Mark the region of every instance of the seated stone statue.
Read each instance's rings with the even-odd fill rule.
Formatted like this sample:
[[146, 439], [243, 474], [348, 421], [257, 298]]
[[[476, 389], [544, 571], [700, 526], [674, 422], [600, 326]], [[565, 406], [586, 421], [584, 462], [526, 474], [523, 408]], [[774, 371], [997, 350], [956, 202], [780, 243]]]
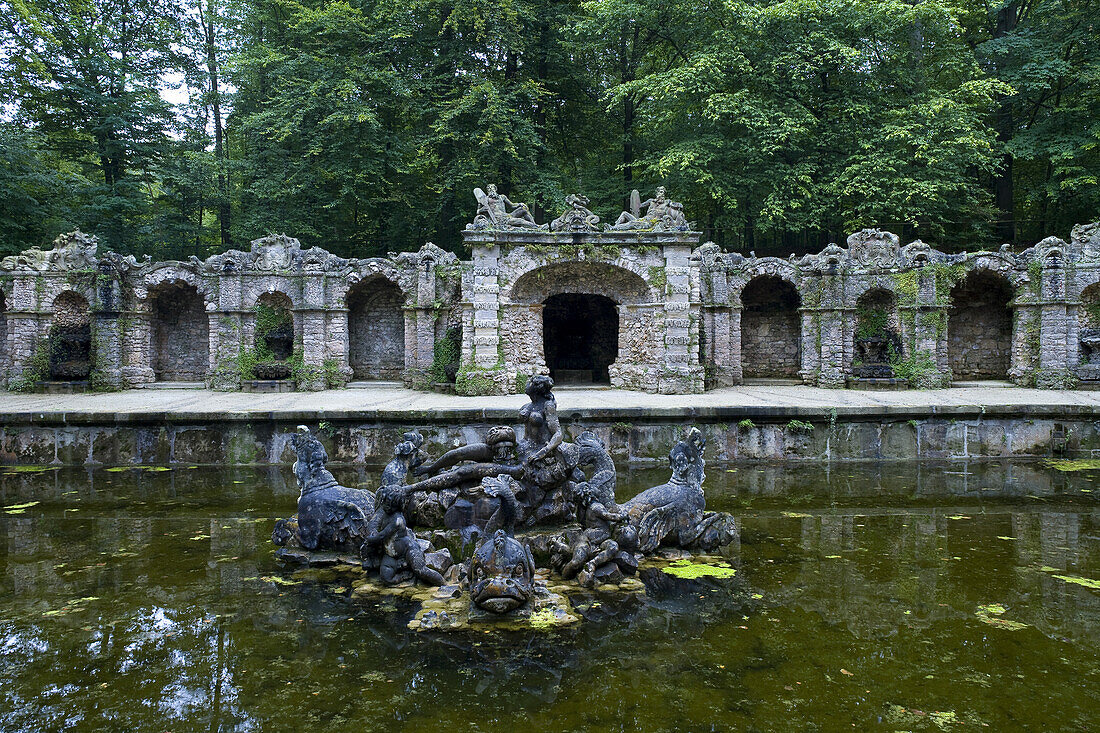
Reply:
[[325, 448], [306, 426], [299, 426], [292, 443], [297, 459], [293, 467], [300, 491], [296, 526], [293, 521], [280, 520], [272, 536], [276, 544], [287, 545], [296, 541], [301, 547], [313, 551], [329, 551], [357, 553], [368, 533], [368, 526], [375, 511], [375, 496], [369, 491], [340, 486], [325, 466], [328, 458]]
[[[666, 190], [664, 186], [658, 186], [653, 197], [642, 203], [638, 190], [631, 191], [631, 211], [623, 211], [614, 224], [609, 226], [608, 230], [651, 230], [656, 229], [660, 231], [686, 231], [689, 227], [683, 212], [683, 204], [666, 198]], [[640, 213], [644, 206], [645, 214]]]
[[530, 229], [547, 229], [546, 225], [540, 225], [536, 223], [526, 204], [513, 202], [506, 196], [497, 192], [496, 184], [488, 184], [485, 192], [478, 188], [474, 188], [474, 194], [478, 204], [478, 209], [472, 226], [476, 229], [486, 228], [497, 229], [515, 228]]

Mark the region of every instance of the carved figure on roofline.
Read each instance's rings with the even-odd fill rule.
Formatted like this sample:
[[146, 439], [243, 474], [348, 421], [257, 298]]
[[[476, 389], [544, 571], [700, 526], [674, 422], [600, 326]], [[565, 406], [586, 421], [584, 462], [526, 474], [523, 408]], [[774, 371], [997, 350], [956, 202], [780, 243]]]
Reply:
[[[615, 223], [606, 227], [610, 231], [650, 230], [657, 231], [687, 231], [691, 228], [683, 213], [683, 203], [667, 199], [665, 186], [658, 186], [653, 197], [642, 202], [637, 188], [631, 192], [630, 211], [622, 212]], [[641, 214], [644, 207], [645, 213]]]
[[588, 197], [574, 193], [566, 196], [566, 203], [569, 208], [550, 223], [550, 231], [557, 232], [595, 232], [601, 218], [587, 208], [590, 201]]
[[474, 188], [474, 194], [479, 206], [473, 222], [468, 228], [473, 229], [520, 229], [547, 230], [547, 226], [536, 223], [526, 203], [514, 203], [505, 195], [499, 193], [495, 184], [488, 184], [485, 191], [479, 188]]

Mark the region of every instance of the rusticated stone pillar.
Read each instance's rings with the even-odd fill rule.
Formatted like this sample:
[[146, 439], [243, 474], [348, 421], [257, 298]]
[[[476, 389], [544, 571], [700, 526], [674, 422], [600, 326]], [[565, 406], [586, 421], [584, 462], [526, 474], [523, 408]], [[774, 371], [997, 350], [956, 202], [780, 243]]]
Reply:
[[664, 366], [658, 385], [658, 392], [669, 394], [684, 394], [704, 391], [703, 371], [698, 358], [698, 321], [700, 314], [698, 303], [692, 303], [691, 269], [689, 265], [691, 245], [666, 243], [662, 247], [665, 260], [666, 293], [665, 302]]
[[210, 349], [212, 366], [210, 385], [213, 389], [239, 389], [241, 385], [241, 377], [238, 362], [244, 337], [244, 329], [242, 303], [242, 286], [240, 274], [233, 272], [227, 272], [219, 277], [217, 296], [217, 309], [209, 312]]
[[127, 311], [121, 318], [122, 328], [122, 376], [126, 387], [139, 388], [155, 381], [155, 374], [152, 364], [153, 354], [151, 317], [147, 300], [141, 307]]
[[300, 390], [315, 391], [324, 389], [326, 385], [324, 370], [326, 350], [325, 276], [307, 272], [302, 281], [301, 306], [294, 311], [301, 324], [302, 351], [305, 373], [298, 386]]

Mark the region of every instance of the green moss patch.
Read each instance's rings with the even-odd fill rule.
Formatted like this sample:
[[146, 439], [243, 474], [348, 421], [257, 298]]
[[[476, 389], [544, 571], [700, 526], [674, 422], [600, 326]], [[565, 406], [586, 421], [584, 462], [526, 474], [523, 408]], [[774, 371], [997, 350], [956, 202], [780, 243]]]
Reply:
[[1066, 575], [1054, 575], [1052, 576], [1065, 582], [1083, 586], [1092, 590], [1100, 591], [1100, 580], [1091, 579], [1078, 576]]
[[695, 579], [705, 577], [727, 578], [732, 577], [736, 574], [736, 569], [724, 564], [695, 563], [688, 559], [680, 559], [663, 568], [662, 571], [675, 577], [687, 579]]
[[1084, 459], [1070, 460], [1066, 459], [1054, 460], [1043, 460], [1043, 466], [1062, 472], [1073, 472], [1091, 470], [1100, 470], [1100, 459]]
[[120, 472], [138, 470], [136, 471], [153, 472], [164, 472], [172, 470], [170, 467], [158, 466], [134, 465], [136, 466], [117, 466], [103, 469], [108, 472]]
[[23, 465], [17, 466], [6, 466], [2, 468], [2, 472], [6, 474], [35, 473], [39, 473], [59, 470], [60, 466], [45, 466]]
[[1005, 619], [1000, 617], [1006, 612], [1006, 608], [1000, 604], [979, 605], [975, 613], [976, 617], [981, 621], [987, 624], [1010, 631], [1020, 630], [1028, 627], [1028, 625], [1021, 622]]

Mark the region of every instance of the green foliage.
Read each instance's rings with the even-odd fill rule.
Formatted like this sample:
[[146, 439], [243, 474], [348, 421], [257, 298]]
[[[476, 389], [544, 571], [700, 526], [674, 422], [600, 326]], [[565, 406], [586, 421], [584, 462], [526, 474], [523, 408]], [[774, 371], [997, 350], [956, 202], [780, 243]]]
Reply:
[[890, 329], [891, 321], [891, 311], [886, 307], [864, 307], [857, 307], [856, 315], [857, 323], [855, 337], [859, 339], [885, 336]]
[[756, 427], [753, 421], [749, 418], [745, 418], [737, 423], [738, 429], [741, 431], [747, 431], [752, 429]]
[[461, 370], [456, 374], [455, 390], [456, 394], [470, 396], [495, 394], [497, 392], [496, 383], [489, 371], [470, 367]]
[[613, 433], [618, 433], [624, 435], [628, 435], [634, 430], [634, 424], [627, 422], [616, 422], [612, 424], [611, 429]]
[[791, 420], [786, 425], [787, 432], [792, 433], [798, 432], [807, 433], [812, 433], [815, 427], [810, 423], [798, 420]]
[[667, 283], [667, 274], [664, 266], [652, 266], [648, 268], [649, 284], [660, 293], [664, 293]]
[[[283, 231], [341, 254], [367, 256], [417, 247], [428, 239], [457, 251], [462, 227], [473, 215], [472, 188], [495, 181], [512, 200], [528, 202], [541, 222], [554, 217], [567, 191], [585, 192], [604, 221], [614, 220], [632, 187], [647, 194], [661, 182], [718, 244], [768, 254], [809, 249], [870, 224], [960, 247], [1005, 240], [1028, 242], [1093, 218], [1100, 207], [1100, 55], [1095, 53], [1095, 7], [1081, 2], [959, 3], [952, 0], [738, 0], [701, 7], [683, 0], [613, 0], [459, 3], [432, 0], [386, 3], [363, 0], [213, 0], [190, 6], [146, 0], [0, 0], [0, 96], [7, 120], [0, 131], [0, 255], [46, 241], [77, 225], [117, 250], [163, 257], [203, 256], [270, 231]], [[167, 79], [182, 79], [181, 102], [172, 106], [160, 92]]]
[[457, 328], [451, 328], [434, 344], [433, 361], [428, 373], [429, 382], [436, 384], [446, 383], [451, 381], [447, 373], [447, 368], [457, 365], [460, 359], [461, 340], [461, 331]]
[[9, 380], [8, 389], [14, 392], [31, 392], [36, 389], [39, 382], [46, 380], [49, 376], [49, 340], [39, 340], [30, 358], [20, 373]]
[[935, 361], [930, 353], [924, 350], [918, 350], [903, 358], [894, 357], [891, 362], [896, 377], [908, 380], [910, 387], [916, 389], [926, 389], [946, 386], [946, 381], [944, 377], [939, 371]]

